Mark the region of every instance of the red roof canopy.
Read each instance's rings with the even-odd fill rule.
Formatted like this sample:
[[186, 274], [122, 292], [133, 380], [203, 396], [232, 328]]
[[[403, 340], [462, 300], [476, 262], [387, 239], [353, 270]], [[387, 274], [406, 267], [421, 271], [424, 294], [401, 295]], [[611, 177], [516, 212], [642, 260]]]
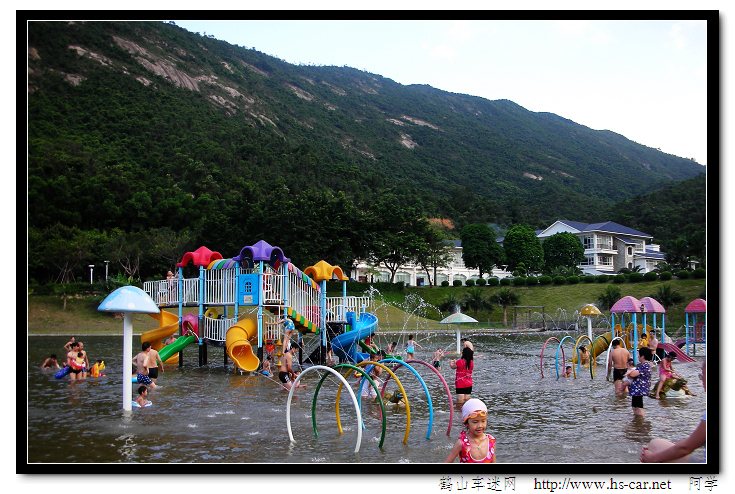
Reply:
[[686, 307], [685, 312], [688, 313], [696, 312], [699, 313], [707, 313], [706, 301], [700, 298], [694, 300]]
[[644, 306], [643, 312], [648, 313], [665, 313], [666, 309], [658, 301], [651, 297], [645, 297], [639, 300]]
[[639, 313], [641, 312], [640, 308], [641, 302], [634, 297], [630, 296], [626, 296], [617, 301], [610, 310], [611, 313]]
[[204, 246], [202, 246], [193, 252], [188, 252], [183, 256], [181, 261], [176, 265], [179, 267], [183, 267], [191, 260], [195, 266], [208, 266], [213, 260], [223, 259], [223, 256], [218, 252], [214, 252]]

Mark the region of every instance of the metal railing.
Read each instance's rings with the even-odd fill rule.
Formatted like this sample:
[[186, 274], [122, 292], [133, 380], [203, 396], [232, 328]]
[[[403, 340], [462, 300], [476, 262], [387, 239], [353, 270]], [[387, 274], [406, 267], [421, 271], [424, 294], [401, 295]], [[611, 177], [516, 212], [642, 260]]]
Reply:
[[236, 271], [234, 267], [227, 269], [214, 269], [204, 271], [205, 295], [204, 305], [234, 305], [236, 297]]
[[179, 293], [179, 280], [161, 280], [145, 282], [143, 289], [154, 301], [158, 305], [177, 305], [181, 302], [185, 305], [197, 305], [199, 301], [198, 282], [198, 278], [182, 279], [183, 295], [183, 299], [180, 300]]
[[283, 297], [284, 277], [283, 270], [287, 268], [283, 264], [278, 271], [271, 270], [269, 266], [266, 265], [262, 278], [262, 298], [264, 304], [279, 304], [283, 303]]
[[361, 297], [351, 296], [346, 297], [326, 297], [326, 322], [342, 322], [346, 321], [346, 312], [355, 312], [359, 314], [364, 306], [367, 312], [370, 305], [370, 297], [366, 296]]
[[226, 332], [237, 320], [236, 318], [220, 319], [214, 319], [204, 316], [204, 330], [200, 333], [200, 337], [214, 341], [223, 342], [226, 340]]
[[[288, 271], [288, 304], [293, 310], [307, 318], [310, 322], [314, 323], [317, 327], [321, 327], [321, 319], [319, 313], [319, 292], [293, 271]], [[281, 267], [285, 270], [285, 265]]]

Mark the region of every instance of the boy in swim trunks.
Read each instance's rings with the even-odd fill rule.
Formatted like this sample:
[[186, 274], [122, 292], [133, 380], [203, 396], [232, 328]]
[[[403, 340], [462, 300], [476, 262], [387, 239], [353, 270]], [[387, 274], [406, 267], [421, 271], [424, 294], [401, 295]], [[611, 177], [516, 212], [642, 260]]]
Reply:
[[135, 361], [137, 368], [137, 375], [136, 375], [138, 382], [154, 389], [160, 387], [153, 382], [149, 376], [148, 357], [151, 347], [151, 342], [144, 342], [142, 345], [142, 351], [135, 357]]
[[[290, 390], [297, 376], [294, 372], [292, 366], [293, 354], [297, 348], [294, 346], [289, 348], [289, 349], [282, 355], [280, 371], [278, 376], [285, 389]], [[306, 387], [306, 384], [299, 384], [298, 387]]]
[[623, 385], [622, 380], [625, 376], [627, 371], [627, 362], [630, 357], [629, 351], [621, 347], [619, 339], [615, 339], [612, 343], [612, 349], [610, 353], [608, 365], [608, 374], [605, 380], [610, 381], [610, 371], [612, 369], [615, 393], [619, 393], [623, 392]]
[[443, 357], [444, 353], [442, 349], [441, 348], [437, 348], [432, 357], [432, 361], [433, 361], [432, 365], [438, 370], [441, 370], [441, 364], [440, 359]]

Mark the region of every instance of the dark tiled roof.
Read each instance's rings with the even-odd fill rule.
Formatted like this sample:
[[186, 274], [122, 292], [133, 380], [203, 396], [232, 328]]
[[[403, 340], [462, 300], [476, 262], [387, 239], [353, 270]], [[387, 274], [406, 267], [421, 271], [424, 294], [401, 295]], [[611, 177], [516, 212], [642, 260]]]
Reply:
[[559, 220], [560, 222], [580, 231], [582, 231], [589, 225], [586, 223], [578, 222], [563, 220]]
[[609, 221], [605, 222], [589, 224], [584, 228], [584, 231], [601, 231], [626, 235], [633, 235], [638, 236], [651, 237], [651, 235], [620, 225], [614, 222]]

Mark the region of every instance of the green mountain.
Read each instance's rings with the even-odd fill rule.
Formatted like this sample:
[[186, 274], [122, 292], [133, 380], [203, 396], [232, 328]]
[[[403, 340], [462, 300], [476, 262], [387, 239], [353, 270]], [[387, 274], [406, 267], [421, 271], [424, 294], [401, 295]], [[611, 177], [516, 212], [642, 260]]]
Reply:
[[[508, 100], [489, 101], [478, 97], [446, 92], [422, 85], [404, 86], [382, 76], [346, 67], [296, 66], [260, 52], [189, 32], [173, 24], [154, 22], [29, 22], [28, 27], [28, 206], [30, 227], [42, 231], [58, 224], [87, 230], [119, 228], [127, 233], [166, 227], [178, 232], [186, 229], [213, 249], [246, 245], [234, 237], [238, 231], [278, 239], [278, 233], [302, 220], [290, 217], [314, 201], [333, 205], [333, 211], [315, 211], [314, 216], [348, 211], [355, 216], [382, 197], [395, 194], [395, 204], [414, 207], [426, 217], [448, 218], [459, 228], [468, 223], [487, 222], [508, 225], [523, 221], [540, 228], [561, 217], [582, 221], [601, 221], [600, 212], [620, 201], [699, 175], [705, 167], [636, 143], [610, 131], [596, 131], [553, 114], [531, 112]], [[294, 243], [304, 235], [293, 233]]]

